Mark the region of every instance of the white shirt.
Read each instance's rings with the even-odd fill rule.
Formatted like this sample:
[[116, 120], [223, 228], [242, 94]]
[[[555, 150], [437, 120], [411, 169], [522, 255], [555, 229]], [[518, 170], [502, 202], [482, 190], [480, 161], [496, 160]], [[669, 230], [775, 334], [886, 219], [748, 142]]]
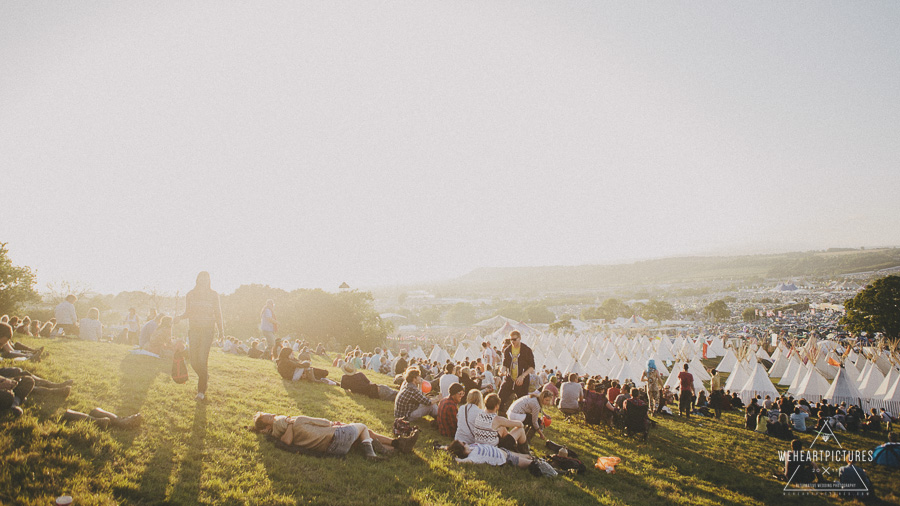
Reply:
[[267, 320], [273, 317], [273, 312], [270, 308], [266, 307], [263, 311], [261, 317], [260, 330], [264, 332], [274, 332], [274, 324]]
[[485, 388], [489, 386], [496, 387], [493, 374], [489, 370], [485, 370], [483, 374], [482, 384], [482, 388]]
[[80, 322], [80, 338], [84, 340], [95, 341], [99, 341], [102, 335], [102, 325], [100, 321], [87, 318], [83, 318]]
[[443, 398], [449, 397], [449, 389], [452, 384], [459, 382], [459, 377], [453, 374], [445, 374], [440, 377], [439, 383], [441, 396]]
[[65, 300], [57, 305], [54, 311], [57, 322], [57, 325], [73, 325], [77, 323], [77, 316], [75, 306], [71, 303]]

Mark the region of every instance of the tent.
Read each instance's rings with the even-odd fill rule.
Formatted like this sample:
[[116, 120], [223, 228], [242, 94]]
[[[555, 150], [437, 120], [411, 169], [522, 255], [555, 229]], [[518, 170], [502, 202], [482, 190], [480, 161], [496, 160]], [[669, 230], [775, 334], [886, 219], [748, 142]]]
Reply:
[[823, 397], [829, 400], [834, 406], [842, 402], [846, 402], [848, 406], [853, 405], [862, 406], [862, 395], [858, 388], [850, 379], [848, 375], [842, 367], [838, 373], [828, 391]]
[[716, 370], [722, 372], [730, 373], [734, 371], [737, 362], [737, 358], [734, 353], [733, 349], [729, 348], [721, 362], [716, 366]]
[[738, 392], [750, 377], [750, 371], [746, 364], [747, 363], [738, 363], [735, 367], [734, 372], [730, 373], [723, 388], [728, 391], [734, 392]]
[[809, 368], [807, 374], [800, 383], [794, 395], [798, 398], [803, 398], [811, 402], [818, 402], [827, 392], [829, 388], [829, 383], [820, 373], [813, 368]]
[[[444, 364], [447, 360], [451, 360], [452, 357], [444, 350], [438, 345], [435, 345], [431, 353], [427, 358], [428, 360], [437, 362], [440, 364]], [[423, 352], [422, 357], [414, 356], [415, 350], [409, 354], [410, 356], [416, 358], [425, 358]], [[421, 350], [421, 348], [417, 346], [417, 350]]]
[[874, 463], [890, 467], [900, 468], [900, 443], [887, 443], [877, 447], [873, 452], [872, 457]]
[[743, 386], [739, 391], [739, 395], [745, 403], [749, 403], [751, 399], [758, 395], [762, 397], [769, 396], [773, 399], [777, 398], [779, 394], [777, 390], [769, 378], [764, 367], [760, 364], [756, 363], [750, 376]]
[[857, 384], [863, 398], [873, 398], [876, 391], [884, 380], [885, 376], [881, 372], [878, 367], [873, 366], [869, 370], [868, 374], [860, 379]]
[[781, 378], [787, 369], [789, 363], [789, 359], [787, 359], [780, 353], [774, 353], [777, 357], [771, 368], [770, 368], [768, 373], [770, 378]]
[[790, 385], [790, 382], [796, 374], [797, 370], [802, 364], [796, 356], [797, 355], [793, 355], [789, 360], [788, 365], [785, 371], [781, 376], [779, 380], [778, 384], [782, 386]]

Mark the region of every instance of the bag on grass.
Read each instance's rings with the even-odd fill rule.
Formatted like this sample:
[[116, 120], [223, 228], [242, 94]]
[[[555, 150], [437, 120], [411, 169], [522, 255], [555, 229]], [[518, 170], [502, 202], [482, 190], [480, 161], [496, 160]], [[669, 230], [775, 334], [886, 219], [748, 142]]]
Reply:
[[574, 450], [550, 440], [547, 440], [545, 444], [546, 448], [551, 452], [555, 454], [561, 449], [565, 447], [568, 453], [568, 457], [575, 459], [579, 458], [577, 454]]
[[558, 472], [544, 459], [534, 459], [528, 468], [532, 475], [539, 477], [554, 477], [558, 476]]
[[563, 472], [573, 472], [577, 474], [581, 474], [585, 473], [587, 469], [584, 463], [576, 458], [564, 457], [558, 455], [554, 455], [549, 458], [550, 464], [555, 468]]
[[405, 418], [396, 418], [393, 425], [393, 432], [395, 436], [409, 436], [413, 431], [416, 427], [411, 425], [408, 419], [404, 417]]
[[172, 378], [175, 383], [184, 384], [188, 379], [188, 370], [186, 365], [183, 351], [176, 351], [173, 357]]

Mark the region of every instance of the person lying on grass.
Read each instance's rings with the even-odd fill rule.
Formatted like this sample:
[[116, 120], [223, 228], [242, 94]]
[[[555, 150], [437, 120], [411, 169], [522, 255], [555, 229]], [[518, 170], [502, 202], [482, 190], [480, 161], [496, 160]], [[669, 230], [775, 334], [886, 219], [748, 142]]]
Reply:
[[368, 459], [380, 459], [375, 450], [376, 445], [384, 453], [396, 450], [402, 453], [411, 453], [418, 437], [418, 429], [414, 430], [410, 436], [394, 439], [370, 430], [363, 423], [354, 423], [346, 424], [330, 421], [326, 419], [303, 416], [290, 417], [261, 412], [254, 414], [253, 425], [249, 428], [255, 432], [271, 435], [279, 440], [284, 445], [296, 447], [314, 453], [328, 455], [346, 455], [354, 445], [358, 446]]
[[23, 412], [21, 405], [25, 402], [27, 397], [32, 394], [61, 400], [67, 398], [71, 391], [71, 380], [64, 383], [54, 383], [33, 375], [16, 367], [0, 368], [0, 413], [9, 413], [16, 417], [20, 416]]
[[398, 391], [387, 385], [376, 384], [371, 382], [364, 373], [358, 371], [349, 363], [344, 363], [342, 359], [338, 359], [339, 366], [343, 373], [340, 384], [341, 388], [357, 394], [362, 394], [374, 399], [378, 399], [388, 401], [393, 403], [397, 397]]
[[34, 349], [12, 340], [13, 336], [13, 329], [8, 323], [0, 323], [0, 356], [7, 359], [14, 358], [25, 358], [35, 361], [39, 361], [42, 355], [44, 348]]
[[502, 466], [508, 464], [515, 467], [522, 468], [527, 468], [531, 465], [533, 460], [530, 455], [514, 452], [494, 446], [485, 444], [469, 444], [454, 440], [446, 449], [456, 457], [456, 461], [460, 463], [485, 464], [496, 466]]

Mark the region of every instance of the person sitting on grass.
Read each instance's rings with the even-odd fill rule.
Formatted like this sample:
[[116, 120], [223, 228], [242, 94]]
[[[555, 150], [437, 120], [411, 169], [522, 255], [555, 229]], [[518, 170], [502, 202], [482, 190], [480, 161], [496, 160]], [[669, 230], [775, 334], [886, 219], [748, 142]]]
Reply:
[[147, 344], [147, 351], [155, 354], [161, 356], [165, 350], [171, 350], [172, 346], [173, 331], [173, 318], [170, 316], [165, 316], [160, 319], [159, 324]]
[[785, 413], [781, 413], [776, 422], [766, 422], [766, 434], [772, 437], [789, 440], [793, 438], [793, 434], [790, 421], [788, 415]]
[[25, 358], [34, 361], [40, 361], [44, 350], [43, 347], [36, 349], [31, 348], [21, 343], [12, 341], [13, 335], [13, 329], [8, 323], [0, 323], [0, 357], [8, 359], [13, 358]]
[[802, 448], [802, 441], [798, 439], [793, 439], [790, 444], [791, 451], [787, 452], [785, 456], [784, 478], [792, 484], [810, 484], [817, 480], [820, 482], [824, 482], [822, 475], [818, 468], [817, 464], [810, 459], [807, 452], [804, 452]]
[[515, 400], [507, 412], [507, 417], [511, 420], [522, 422], [526, 430], [535, 432], [542, 440], [548, 440], [543, 431], [542, 408], [545, 406], [549, 406], [553, 405], [554, 397], [552, 392], [548, 391], [542, 391], [536, 394], [533, 393]]
[[466, 391], [464, 386], [459, 383], [455, 383], [449, 386], [449, 396], [439, 402], [436, 416], [439, 434], [451, 438], [455, 437], [457, 430], [457, 418], [459, 409], [459, 405]]
[[94, 307], [88, 311], [88, 316], [80, 320], [79, 326], [80, 332], [79, 337], [84, 340], [97, 342], [101, 341], [103, 325], [100, 321], [100, 312], [98, 308]]
[[51, 318], [51, 319], [43, 324], [41, 328], [39, 333], [40, 337], [48, 338], [51, 337], [55, 328], [55, 318]]
[[495, 466], [502, 466], [508, 464], [514, 467], [525, 469], [532, 465], [533, 460], [530, 455], [514, 452], [488, 444], [469, 444], [454, 440], [446, 449], [455, 456], [457, 462], [461, 463], [484, 464]]
[[878, 431], [881, 427], [882, 418], [878, 414], [876, 408], [872, 408], [867, 416], [866, 416], [864, 421], [860, 425], [860, 426], [864, 432], [868, 432], [870, 430]]
[[414, 367], [410, 367], [407, 371], [404, 378], [404, 382], [395, 400], [394, 418], [404, 418], [409, 421], [413, 421], [428, 415], [435, 416], [437, 413], [437, 403], [439, 399], [437, 396], [430, 400], [421, 390], [421, 385], [423, 381], [420, 370]]
[[410, 436], [396, 439], [374, 432], [361, 423], [344, 424], [339, 422], [333, 422], [326, 419], [303, 416], [290, 417], [261, 412], [256, 412], [250, 430], [272, 436], [289, 449], [293, 447], [320, 455], [346, 455], [354, 445], [359, 446], [367, 459], [379, 459], [374, 447], [378, 447], [382, 454], [395, 450], [404, 453], [411, 453], [418, 438], [418, 429], [413, 430]]
[[562, 384], [560, 391], [561, 392], [559, 406], [560, 410], [567, 416], [575, 415], [581, 411], [581, 404], [584, 399], [584, 391], [582, 385], [578, 381], [578, 375], [572, 372], [568, 377], [568, 381]]
[[457, 428], [454, 439], [467, 443], [475, 443], [476, 439], [473, 430], [478, 415], [482, 413], [484, 409], [483, 393], [480, 390], [474, 389], [469, 391], [466, 400], [466, 404], [458, 410], [457, 421]]
[[839, 494], [843, 496], [868, 497], [874, 496], [874, 490], [873, 485], [864, 469], [854, 464], [853, 455], [854, 452], [847, 452], [846, 461], [847, 465], [839, 468], [838, 473], [838, 482], [846, 486], [850, 491]]
[[501, 402], [499, 395], [491, 393], [484, 399], [484, 410], [476, 416], [472, 429], [476, 443], [498, 446], [508, 449], [514, 449], [527, 452], [527, 436], [522, 422], [507, 419], [498, 414]]
[[292, 355], [294, 351], [289, 347], [285, 347], [280, 350], [276, 364], [277, 370], [284, 380], [298, 381], [305, 379], [314, 382], [324, 382], [323, 380], [328, 374], [327, 370], [312, 367], [310, 361], [299, 361], [294, 359]]
[[34, 336], [31, 332], [31, 321], [30, 317], [26, 315], [19, 323], [15, 328], [15, 333], [28, 336]]
[[755, 431], [762, 434], [766, 434], [768, 429], [769, 419], [769, 414], [767, 408], [761, 408], [758, 413], [755, 423]]
[[805, 412], [799, 410], [790, 415], [790, 419], [793, 426], [793, 430], [799, 432], [807, 432], [806, 421], [810, 416]]

